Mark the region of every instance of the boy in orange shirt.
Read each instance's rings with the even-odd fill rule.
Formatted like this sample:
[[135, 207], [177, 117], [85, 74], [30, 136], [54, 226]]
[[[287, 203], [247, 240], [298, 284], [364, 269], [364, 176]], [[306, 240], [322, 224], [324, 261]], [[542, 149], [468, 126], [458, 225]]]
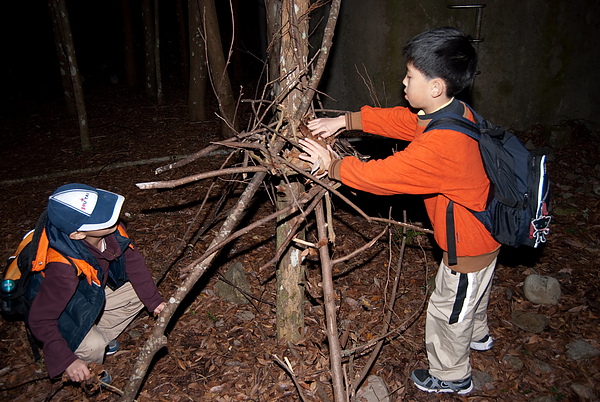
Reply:
[[[487, 323], [487, 309], [499, 245], [472, 212], [484, 210], [490, 189], [490, 183], [484, 169], [477, 141], [460, 132], [443, 129], [435, 129], [424, 132], [427, 125], [436, 114], [453, 113], [474, 120], [471, 110], [454, 96], [470, 85], [475, 74], [477, 59], [475, 50], [468, 37], [453, 28], [437, 28], [417, 35], [404, 46], [404, 54], [407, 60], [407, 73], [403, 81], [406, 98], [413, 109], [404, 107], [384, 108], [362, 107], [360, 112], [351, 113], [334, 118], [314, 119], [307, 125], [315, 136], [329, 137], [343, 130], [358, 130], [411, 142], [406, 148], [384, 159], [363, 162], [352, 156], [338, 159], [327, 149], [309, 138], [300, 141], [305, 153], [302, 158], [311, 163], [325, 167], [330, 177], [354, 188], [380, 195], [407, 194], [422, 194], [427, 212], [434, 230], [435, 240], [444, 251], [436, 278], [436, 286], [428, 304], [425, 340], [430, 369], [415, 369], [410, 377], [419, 389], [430, 392], [454, 392], [467, 395], [473, 388], [469, 355], [471, 350], [490, 350], [494, 344]], [[454, 218], [457, 261], [451, 265], [448, 260], [448, 244], [446, 230], [446, 210], [450, 201], [454, 201]]]

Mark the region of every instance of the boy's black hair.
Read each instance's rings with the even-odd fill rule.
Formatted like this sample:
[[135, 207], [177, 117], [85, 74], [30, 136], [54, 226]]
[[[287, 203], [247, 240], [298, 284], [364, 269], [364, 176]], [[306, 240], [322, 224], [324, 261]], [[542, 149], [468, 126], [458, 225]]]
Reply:
[[440, 78], [444, 80], [447, 86], [447, 91], [446, 95], [450, 97], [454, 96], [470, 85], [476, 72], [477, 56], [475, 49], [469, 38], [456, 28], [448, 27], [443, 27], [430, 30], [417, 35], [407, 42], [403, 50], [406, 60], [429, 79]]

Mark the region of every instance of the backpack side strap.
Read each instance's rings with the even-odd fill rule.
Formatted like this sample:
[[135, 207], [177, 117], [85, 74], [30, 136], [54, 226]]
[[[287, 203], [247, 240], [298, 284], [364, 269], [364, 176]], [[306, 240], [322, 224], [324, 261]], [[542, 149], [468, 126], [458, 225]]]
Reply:
[[[462, 133], [479, 142], [480, 138], [480, 129], [479, 125], [459, 115], [448, 113], [443, 113], [433, 119], [426, 127], [425, 132], [435, 129], [443, 129], [461, 132]], [[448, 261], [448, 265], [452, 266], [457, 264], [457, 258], [454, 213], [454, 202], [450, 200], [446, 210], [446, 230]], [[477, 119], [481, 119], [478, 115], [474, 114]]]
[[446, 210], [446, 226], [448, 261], [448, 265], [452, 266], [457, 264], [456, 237], [455, 239], [454, 211], [454, 201], [450, 200]]

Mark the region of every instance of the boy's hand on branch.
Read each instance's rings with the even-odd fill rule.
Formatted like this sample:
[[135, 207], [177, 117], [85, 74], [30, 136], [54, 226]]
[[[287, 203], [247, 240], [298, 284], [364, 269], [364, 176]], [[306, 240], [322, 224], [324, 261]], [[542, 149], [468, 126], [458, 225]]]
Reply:
[[79, 382], [89, 379], [91, 375], [89, 369], [87, 365], [82, 359], [77, 359], [69, 365], [65, 371], [70, 381]]
[[153, 312], [155, 316], [159, 315], [162, 312], [166, 305], [166, 302], [162, 302], [160, 305], [155, 308]]
[[306, 138], [299, 140], [300, 146], [305, 153], [298, 156], [299, 158], [310, 163], [311, 165], [311, 173], [316, 175], [319, 178], [324, 177], [327, 173], [333, 159], [339, 158], [339, 157], [328, 144], [326, 148], [313, 139]]
[[307, 123], [307, 126], [312, 133], [316, 137], [321, 137], [326, 138], [334, 135], [346, 127], [346, 120], [345, 115], [343, 115], [333, 118], [321, 118], [312, 120]]

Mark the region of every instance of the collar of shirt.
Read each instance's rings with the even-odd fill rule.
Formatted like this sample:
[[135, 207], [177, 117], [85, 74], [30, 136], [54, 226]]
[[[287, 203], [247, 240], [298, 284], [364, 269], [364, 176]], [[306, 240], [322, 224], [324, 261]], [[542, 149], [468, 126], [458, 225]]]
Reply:
[[417, 114], [420, 116], [430, 115], [442, 110], [452, 104], [452, 103], [455, 99], [453, 96], [449, 101], [434, 111], [428, 114], [426, 114], [423, 110], [419, 110]]

